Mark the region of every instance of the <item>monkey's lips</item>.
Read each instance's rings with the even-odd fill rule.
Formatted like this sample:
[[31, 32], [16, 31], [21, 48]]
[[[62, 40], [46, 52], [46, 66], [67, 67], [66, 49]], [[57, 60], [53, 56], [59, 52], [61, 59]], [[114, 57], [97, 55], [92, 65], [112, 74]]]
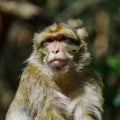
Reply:
[[49, 66], [53, 69], [54, 69], [58, 70], [62, 68], [67, 64], [68, 60], [69, 59], [54, 59], [49, 62]]

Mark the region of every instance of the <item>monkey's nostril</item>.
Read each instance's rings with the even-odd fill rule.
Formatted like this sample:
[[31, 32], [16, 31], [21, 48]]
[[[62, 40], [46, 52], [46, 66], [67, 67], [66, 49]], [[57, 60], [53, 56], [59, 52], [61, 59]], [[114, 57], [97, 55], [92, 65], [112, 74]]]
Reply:
[[53, 54], [57, 54], [59, 51], [60, 50], [56, 50], [52, 51]]
[[56, 50], [56, 55], [59, 51], [60, 50]]

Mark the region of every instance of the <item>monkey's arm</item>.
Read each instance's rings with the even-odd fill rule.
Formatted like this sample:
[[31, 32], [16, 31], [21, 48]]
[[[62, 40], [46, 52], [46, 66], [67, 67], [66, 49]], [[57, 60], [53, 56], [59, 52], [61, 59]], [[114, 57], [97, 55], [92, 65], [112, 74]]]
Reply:
[[101, 88], [100, 86], [96, 84], [92, 85], [93, 84], [88, 84], [86, 88], [85, 89], [86, 92], [85, 93], [79, 100], [79, 101], [75, 108], [74, 115], [74, 120], [102, 120], [102, 114], [103, 110], [102, 107], [103, 101], [102, 97]]
[[10, 106], [10, 107], [6, 116], [6, 120], [28, 120], [29, 119], [26, 111], [27, 98], [27, 94], [23, 81], [21, 81], [18, 89], [14, 99], [11, 105]]
[[42, 120], [65, 120], [65, 118], [64, 118], [60, 115], [54, 110], [49, 110], [49, 112], [48, 110], [44, 116], [43, 116]]

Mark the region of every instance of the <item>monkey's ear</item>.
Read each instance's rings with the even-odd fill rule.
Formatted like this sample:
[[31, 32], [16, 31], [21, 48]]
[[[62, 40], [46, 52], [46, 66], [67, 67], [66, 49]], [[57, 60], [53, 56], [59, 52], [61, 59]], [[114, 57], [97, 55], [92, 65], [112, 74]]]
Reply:
[[76, 29], [76, 32], [78, 36], [81, 40], [86, 40], [88, 37], [88, 32], [87, 32], [85, 27], [81, 28]]
[[39, 47], [40, 38], [40, 34], [39, 33], [35, 33], [33, 39], [33, 48], [36, 49], [34, 48], [38, 49]]
[[35, 33], [33, 37], [33, 42], [37, 42], [39, 37], [39, 33]]

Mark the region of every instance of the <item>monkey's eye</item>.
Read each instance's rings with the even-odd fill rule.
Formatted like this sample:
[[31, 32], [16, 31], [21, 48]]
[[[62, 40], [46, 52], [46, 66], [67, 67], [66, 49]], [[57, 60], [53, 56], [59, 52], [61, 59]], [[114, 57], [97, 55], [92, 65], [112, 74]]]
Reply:
[[61, 35], [57, 37], [57, 40], [61, 42], [64, 42], [68, 44], [80, 45], [80, 41], [79, 40], [75, 40], [74, 38], [62, 35]]
[[48, 38], [44, 41], [49, 43], [53, 42], [53, 39], [52, 38]]
[[56, 39], [59, 41], [66, 41], [68, 38], [65, 36], [60, 36]]
[[44, 47], [50, 43], [54, 41], [53, 40], [52, 38], [49, 38], [45, 39], [45, 40], [41, 42], [41, 46]]
[[68, 40], [67, 40], [69, 44], [74, 45], [80, 46], [78, 45], [80, 45], [80, 41], [78, 40], [76, 40], [72, 38], [68, 38]]

